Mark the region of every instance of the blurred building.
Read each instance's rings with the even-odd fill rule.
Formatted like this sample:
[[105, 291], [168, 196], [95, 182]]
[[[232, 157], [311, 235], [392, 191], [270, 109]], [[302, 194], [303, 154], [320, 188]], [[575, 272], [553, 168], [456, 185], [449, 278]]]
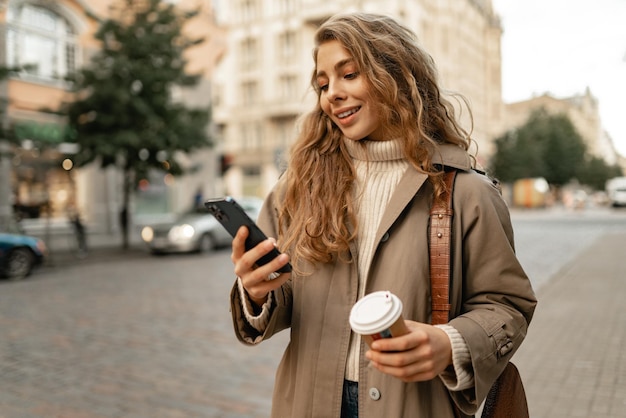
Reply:
[[[174, 91], [175, 97], [194, 107], [212, 103], [214, 125], [209, 128], [218, 141], [218, 149], [199, 150], [185, 157], [184, 165], [191, 173], [166, 183], [164, 173], [154, 172], [142, 185], [133, 202], [133, 213], [141, 217], [184, 210], [197, 198], [223, 194], [264, 196], [277, 179], [295, 135], [297, 118], [312, 107], [315, 98], [309, 84], [312, 68], [313, 34], [321, 22], [335, 13], [358, 10], [392, 15], [411, 27], [437, 63], [443, 88], [466, 96], [471, 105], [474, 119], [473, 136], [477, 142], [479, 162], [485, 164], [493, 151], [493, 139], [506, 130], [523, 123], [532, 109], [541, 106], [568, 113], [593, 151], [610, 162], [614, 147], [600, 126], [596, 102], [589, 92], [579, 97], [561, 100], [546, 96], [504, 106], [501, 97], [501, 25], [490, 0], [232, 0], [164, 0], [184, 9], [200, 7], [200, 14], [184, 28], [191, 37], [205, 37], [206, 42], [188, 51], [188, 71], [204, 75], [198, 86]], [[14, 204], [24, 216], [35, 219], [43, 216], [65, 220], [68, 205], [75, 204], [91, 230], [116, 231], [121, 203], [121, 174], [113, 168], [103, 170], [95, 165], [78, 169], [72, 166], [71, 157], [78, 150], [63, 142], [65, 121], [56, 112], [69, 93], [63, 76], [86, 64], [99, 47], [94, 37], [99, 21], [107, 17], [113, 0], [0, 0], [0, 63], [6, 66], [30, 66], [19, 74], [0, 82], [0, 104], [5, 126], [14, 128], [20, 146], [11, 146], [0, 139], [0, 217]], [[460, 118], [468, 128], [467, 112], [463, 112]]]
[[611, 138], [602, 126], [597, 99], [593, 95], [588, 87], [583, 94], [562, 98], [557, 98], [547, 93], [526, 100], [505, 105], [503, 128], [502, 134], [507, 130], [516, 128], [525, 124], [533, 111], [542, 108], [551, 114], [563, 114], [567, 116], [583, 139], [590, 154], [603, 159], [610, 165], [618, 164], [626, 168], [623, 157], [619, 155]]
[[[65, 218], [68, 205], [76, 205], [91, 228], [111, 232], [116, 230], [121, 201], [121, 174], [114, 168], [103, 170], [95, 165], [79, 169], [73, 167], [71, 155], [79, 150], [64, 142], [65, 122], [56, 112], [68, 97], [69, 86], [63, 79], [69, 73], [87, 64], [99, 46], [94, 37], [100, 21], [107, 18], [113, 0], [3, 0], [0, 4], [0, 64], [9, 67], [29, 67], [0, 83], [0, 95], [5, 126], [12, 128], [19, 141], [19, 146], [11, 146], [5, 141], [0, 144], [0, 200], [5, 211], [8, 205], [15, 205], [23, 217], [35, 219], [48, 216], [54, 220]], [[166, 0], [178, 7], [200, 9], [199, 14], [183, 28], [191, 37], [204, 37], [206, 42], [187, 51], [189, 73], [203, 73], [199, 86], [175, 91], [175, 97], [191, 106], [206, 106], [210, 103], [212, 66], [224, 49], [221, 31], [214, 23], [211, 0]], [[194, 182], [184, 178], [172, 184], [164, 184], [162, 175], [156, 173], [135, 201], [137, 211], [156, 212], [177, 211], [192, 204], [193, 196], [199, 192], [209, 194], [215, 193], [217, 158], [211, 150], [202, 150], [187, 157], [186, 165], [193, 173]]]
[[[224, 178], [224, 192], [231, 194], [249, 194], [263, 196], [276, 181], [295, 133], [297, 117], [312, 108], [315, 98], [309, 85], [312, 69], [313, 34], [321, 22], [335, 13], [350, 11], [365, 11], [391, 15], [402, 21], [416, 32], [425, 49], [431, 53], [438, 67], [444, 89], [460, 93], [468, 99], [472, 108], [474, 120], [473, 136], [478, 143], [478, 162], [485, 162], [493, 151], [493, 140], [502, 129], [501, 66], [500, 42], [502, 31], [499, 19], [494, 13], [491, 0], [366, 0], [244, 0], [222, 2], [216, 10], [219, 24], [227, 31], [227, 52], [219, 63], [214, 78], [214, 117], [221, 140], [221, 150], [232, 163]], [[465, 127], [469, 128], [466, 111], [460, 115]]]

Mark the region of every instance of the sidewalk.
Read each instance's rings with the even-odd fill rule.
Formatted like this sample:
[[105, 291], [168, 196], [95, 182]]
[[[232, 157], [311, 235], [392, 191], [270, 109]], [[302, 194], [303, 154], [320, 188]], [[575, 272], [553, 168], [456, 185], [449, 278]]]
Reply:
[[[626, 418], [626, 312], [624, 300], [626, 296], [626, 232], [614, 232], [602, 236], [561, 269], [548, 281], [537, 290], [538, 304], [527, 338], [513, 358], [523, 378], [528, 399], [531, 418], [567, 418], [574, 417], [597, 418]], [[88, 237], [90, 251], [86, 259], [79, 259], [60, 244], [51, 246], [53, 266], [63, 266], [75, 263], [108, 262], [130, 257], [150, 257], [137, 232], [132, 230], [129, 250], [122, 250], [120, 234], [92, 233]]]
[[131, 230], [129, 233], [129, 245], [128, 249], [122, 249], [122, 238], [121, 233], [88, 232], [86, 237], [88, 250], [86, 254], [80, 254], [77, 250], [75, 242], [76, 238], [73, 231], [61, 232], [57, 231], [46, 238], [43, 234], [38, 234], [46, 243], [49, 253], [44, 265], [50, 267], [58, 267], [73, 264], [116, 259], [141, 256], [148, 254], [148, 249], [141, 240], [139, 231]]
[[573, 417], [606, 418], [626, 417], [626, 326], [626, 311], [623, 306], [626, 295], [626, 255], [624, 251], [626, 240], [626, 233], [607, 234], [588, 248], [575, 260], [560, 271], [545, 285], [537, 291], [538, 305], [526, 339], [512, 360], [520, 370], [525, 386], [528, 399], [531, 418], [569, 418]]

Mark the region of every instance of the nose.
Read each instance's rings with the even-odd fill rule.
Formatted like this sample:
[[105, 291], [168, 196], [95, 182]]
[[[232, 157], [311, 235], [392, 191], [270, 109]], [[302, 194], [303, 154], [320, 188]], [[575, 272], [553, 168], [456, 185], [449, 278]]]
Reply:
[[328, 87], [327, 97], [328, 101], [332, 102], [335, 101], [345, 98], [345, 93], [341, 87], [339, 83], [337, 83], [329, 82]]

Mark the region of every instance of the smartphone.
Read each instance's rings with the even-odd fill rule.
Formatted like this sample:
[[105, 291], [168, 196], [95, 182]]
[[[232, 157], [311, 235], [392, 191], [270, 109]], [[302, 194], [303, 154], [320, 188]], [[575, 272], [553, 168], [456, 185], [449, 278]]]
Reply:
[[[241, 226], [245, 226], [249, 229], [249, 234], [245, 242], [246, 251], [250, 250], [261, 242], [267, 239], [267, 237], [234, 198], [227, 196], [226, 197], [210, 199], [205, 202], [205, 206], [210, 213], [214, 216], [229, 233], [233, 238]], [[281, 253], [275, 248], [255, 262], [258, 265], [263, 265], [268, 263]], [[276, 271], [282, 273], [291, 272], [292, 266], [288, 263]]]

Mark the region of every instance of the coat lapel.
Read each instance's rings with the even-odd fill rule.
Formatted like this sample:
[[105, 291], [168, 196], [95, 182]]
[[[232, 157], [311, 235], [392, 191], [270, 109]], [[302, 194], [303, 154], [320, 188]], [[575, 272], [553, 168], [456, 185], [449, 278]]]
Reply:
[[[378, 243], [398, 217], [412, 200], [420, 188], [421, 188], [428, 177], [426, 174], [418, 172], [413, 166], [409, 166], [398, 184], [384, 213], [377, 231], [375, 243]], [[463, 170], [470, 170], [472, 162], [468, 153], [460, 147], [449, 144], [442, 144], [439, 148], [439, 152], [433, 156], [433, 163], [452, 167]]]
[[377, 231], [374, 243], [378, 243], [396, 220], [413, 199], [418, 191], [427, 179], [427, 175], [419, 172], [411, 166], [409, 166], [397, 186], [393, 194], [389, 203], [386, 208]]

